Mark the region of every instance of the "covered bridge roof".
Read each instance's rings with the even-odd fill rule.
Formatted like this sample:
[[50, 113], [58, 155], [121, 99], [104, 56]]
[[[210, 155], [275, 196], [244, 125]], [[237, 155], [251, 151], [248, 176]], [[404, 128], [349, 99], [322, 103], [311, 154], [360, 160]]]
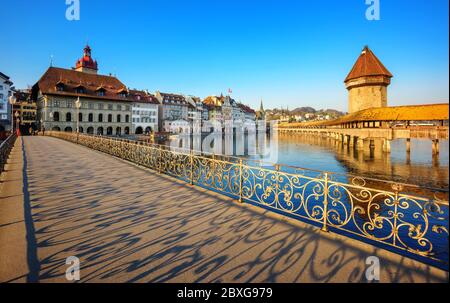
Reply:
[[343, 116], [334, 120], [322, 121], [304, 122], [300, 123], [280, 124], [280, 127], [301, 127], [324, 126], [329, 126], [342, 124], [351, 122], [370, 121], [424, 121], [449, 120], [449, 103], [443, 103], [441, 104], [417, 105], [374, 108], [372, 108], [363, 110]]

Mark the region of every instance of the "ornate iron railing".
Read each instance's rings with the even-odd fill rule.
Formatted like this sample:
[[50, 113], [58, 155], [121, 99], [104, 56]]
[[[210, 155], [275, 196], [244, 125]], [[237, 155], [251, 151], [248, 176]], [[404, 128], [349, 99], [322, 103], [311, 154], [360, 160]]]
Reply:
[[318, 226], [324, 231], [330, 231], [342, 234], [404, 254], [448, 271], [448, 240], [449, 218], [448, 190], [435, 190], [414, 185], [404, 184], [355, 176], [309, 170], [282, 165], [264, 166], [257, 161], [246, 160], [239, 158], [210, 155], [194, 151], [173, 149], [166, 146], [99, 136], [57, 132], [48, 132], [49, 135], [80, 144], [178, 178], [192, 184], [198, 185], [235, 198], [241, 202], [247, 202]]
[[11, 150], [14, 144], [17, 137], [15, 133], [13, 133], [5, 140], [0, 144], [0, 174], [4, 171], [4, 167], [8, 159]]

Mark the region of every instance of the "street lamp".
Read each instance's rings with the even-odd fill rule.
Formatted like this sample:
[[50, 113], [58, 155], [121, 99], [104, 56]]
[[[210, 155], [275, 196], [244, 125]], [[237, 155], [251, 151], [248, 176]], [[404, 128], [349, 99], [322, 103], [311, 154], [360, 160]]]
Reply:
[[11, 133], [15, 132], [14, 131], [14, 115], [13, 117], [14, 111], [14, 104], [15, 104], [17, 99], [16, 98], [14, 95], [11, 95], [9, 98], [9, 102], [11, 106]]
[[77, 141], [78, 143], [79, 131], [79, 110], [81, 106], [80, 98], [78, 96], [76, 103], [75, 101], [75, 105], [77, 109], [77, 125], [76, 129], [77, 133]]

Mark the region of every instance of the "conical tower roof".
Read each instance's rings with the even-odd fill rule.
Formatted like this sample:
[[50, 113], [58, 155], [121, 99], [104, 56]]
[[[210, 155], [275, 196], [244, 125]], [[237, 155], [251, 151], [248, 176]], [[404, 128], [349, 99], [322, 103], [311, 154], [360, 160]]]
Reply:
[[369, 48], [368, 46], [365, 46], [361, 54], [354, 65], [352, 69], [346, 78], [344, 82], [357, 78], [361, 77], [370, 76], [385, 76], [391, 78], [393, 76], [375, 55]]

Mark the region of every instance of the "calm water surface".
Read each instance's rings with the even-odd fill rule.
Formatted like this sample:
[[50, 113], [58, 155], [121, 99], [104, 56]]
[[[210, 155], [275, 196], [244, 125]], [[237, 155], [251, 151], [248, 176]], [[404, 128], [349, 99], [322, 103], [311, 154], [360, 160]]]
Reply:
[[440, 140], [440, 152], [438, 156], [432, 156], [431, 145], [431, 139], [411, 139], [411, 152], [409, 158], [406, 152], [406, 141], [401, 139], [391, 141], [391, 153], [382, 153], [381, 146], [376, 146], [372, 156], [369, 150], [357, 151], [331, 139], [320, 138], [309, 135], [293, 134], [295, 135], [282, 134], [278, 136], [279, 163], [313, 169], [344, 173], [349, 173], [369, 177], [441, 188], [449, 188], [449, 141], [445, 140]]

